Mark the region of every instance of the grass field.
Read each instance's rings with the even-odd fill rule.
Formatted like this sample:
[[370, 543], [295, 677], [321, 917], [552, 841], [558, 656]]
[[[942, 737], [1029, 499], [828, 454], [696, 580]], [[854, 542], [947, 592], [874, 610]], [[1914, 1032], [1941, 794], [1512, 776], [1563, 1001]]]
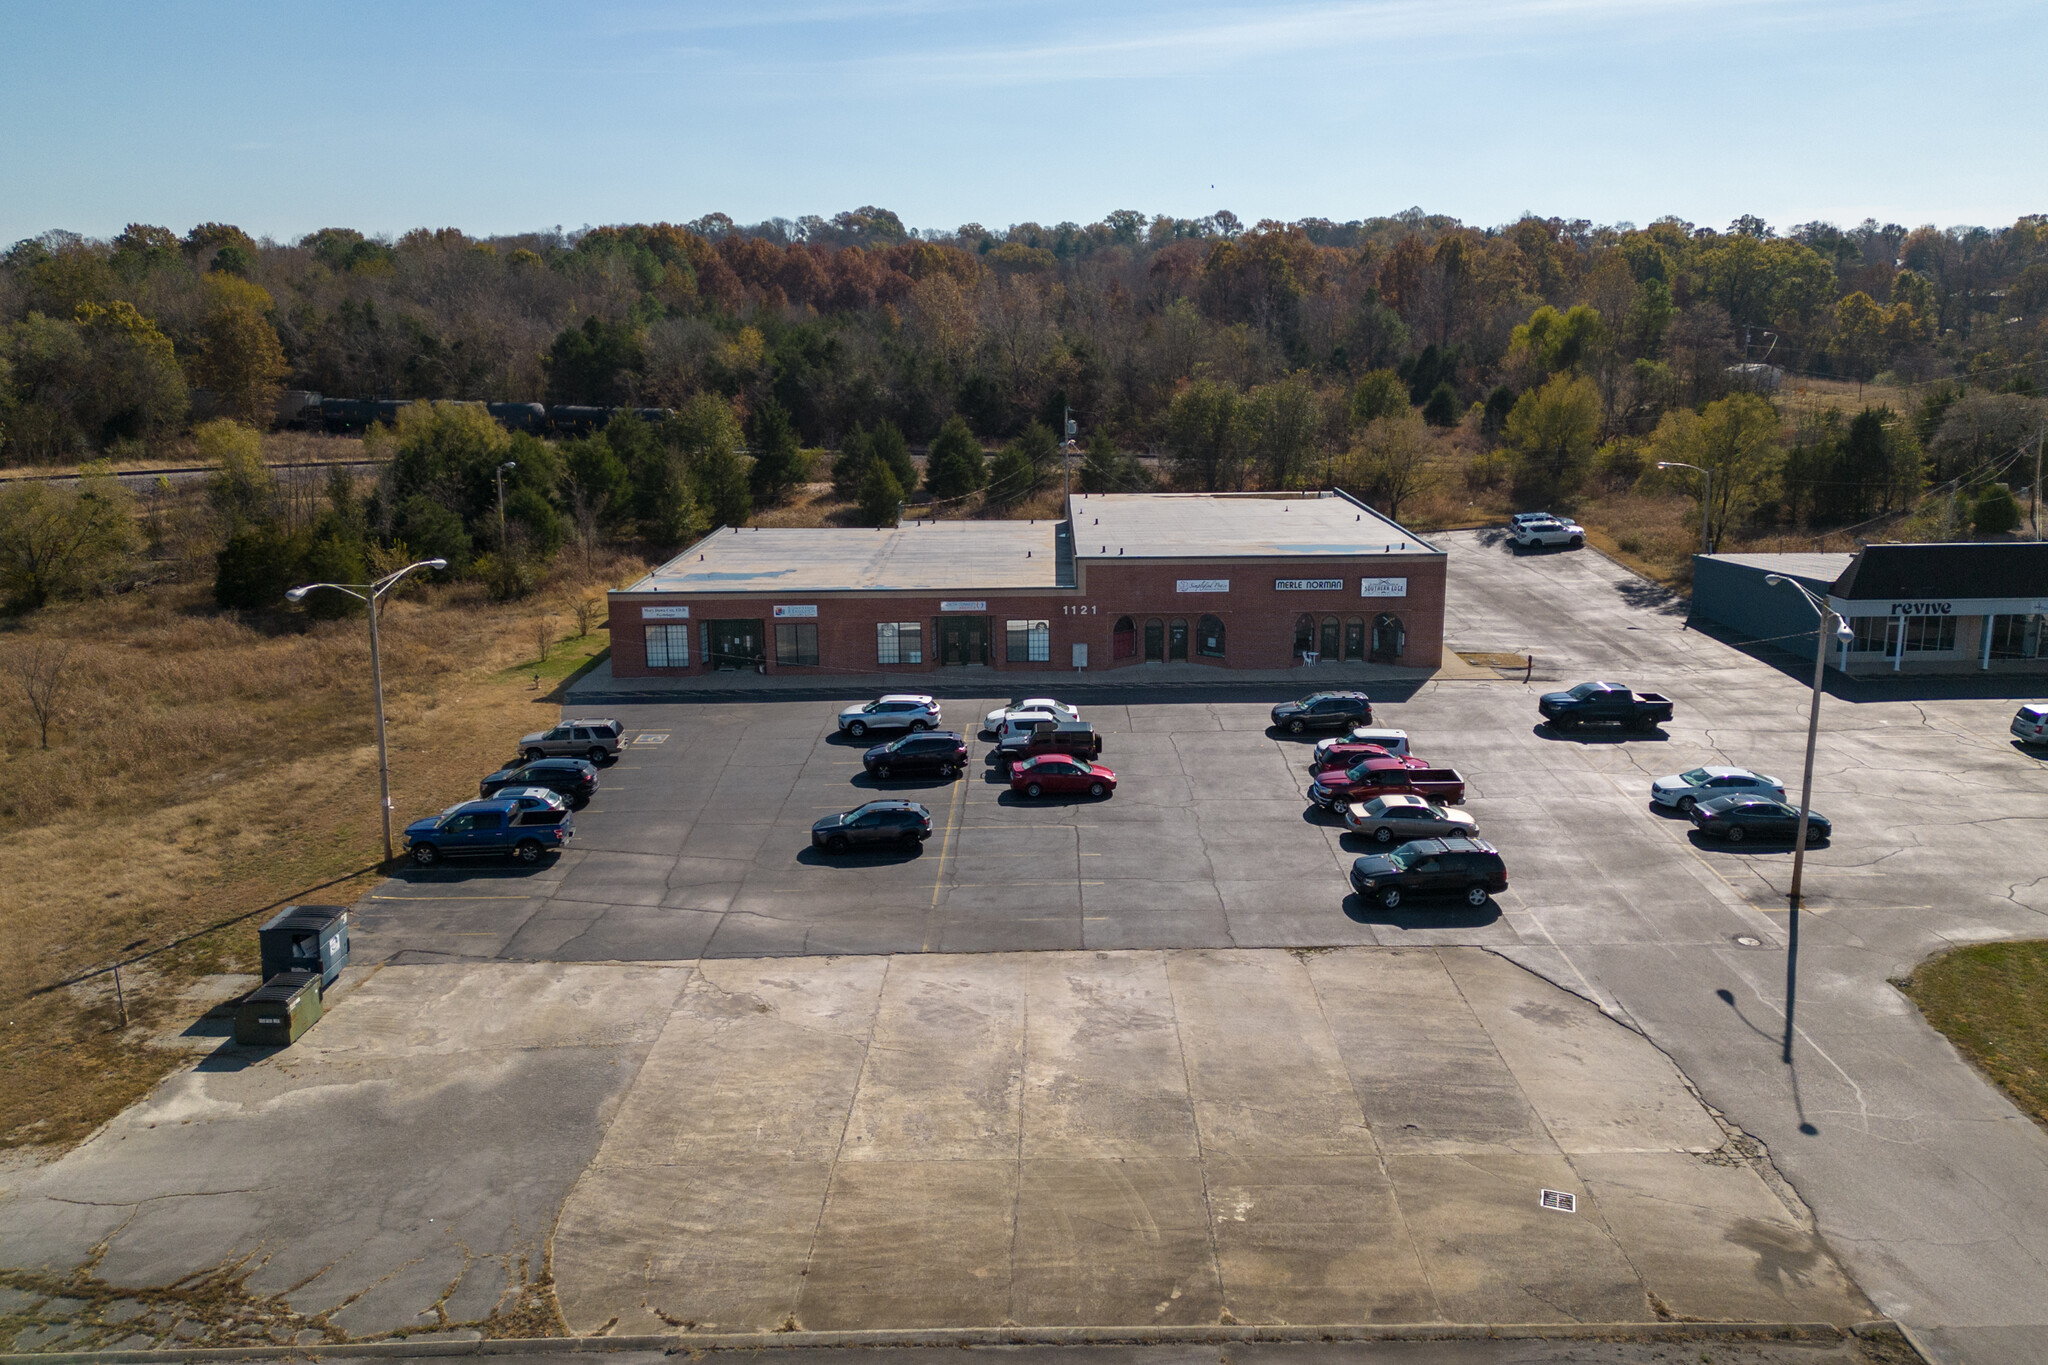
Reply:
[[1921, 965], [1900, 985], [1932, 1024], [2036, 1121], [2048, 1125], [2048, 941], [1979, 944], [1952, 950]]
[[[180, 1059], [149, 1040], [187, 1024], [205, 1009], [190, 993], [205, 974], [255, 970], [255, 928], [273, 907], [295, 900], [349, 902], [372, 882], [382, 856], [365, 628], [360, 618], [294, 628], [253, 626], [214, 611], [202, 587], [173, 584], [47, 610], [0, 634], [0, 662], [40, 642], [70, 645], [70, 674], [49, 750], [38, 748], [33, 727], [17, 721], [0, 740], [0, 943], [0, 1074], [0, 1147], [67, 1146], [141, 1095]], [[511, 756], [516, 736], [554, 721], [561, 682], [602, 655], [608, 640], [601, 629], [574, 636], [574, 604], [643, 571], [638, 561], [604, 559], [583, 574], [564, 563], [542, 593], [519, 604], [492, 604], [472, 585], [422, 589], [391, 603], [381, 623], [396, 825], [473, 795], [475, 778]], [[118, 999], [111, 976], [61, 984], [117, 961], [126, 961]], [[537, 625], [551, 617], [548, 658], [539, 660]]]

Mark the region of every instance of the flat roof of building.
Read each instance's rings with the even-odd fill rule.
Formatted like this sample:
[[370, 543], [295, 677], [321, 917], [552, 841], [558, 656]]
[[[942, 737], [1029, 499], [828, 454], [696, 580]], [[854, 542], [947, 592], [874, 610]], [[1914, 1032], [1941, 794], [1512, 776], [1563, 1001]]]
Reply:
[[1846, 571], [1856, 556], [1851, 552], [1785, 552], [1781, 553], [1728, 553], [1705, 556], [1712, 560], [1741, 566], [1765, 573], [1774, 573], [1803, 580], [1809, 583], [1832, 584]]
[[624, 590], [631, 593], [720, 594], [759, 592], [781, 595], [833, 591], [968, 591], [1073, 587], [1072, 559], [1063, 524], [1056, 521], [912, 521], [887, 529], [805, 528], [744, 528], [715, 532]]
[[1403, 553], [1436, 555], [1444, 552], [1360, 502], [1340, 492], [1309, 492], [1297, 494], [1134, 494], [1075, 495], [1068, 501], [1076, 538], [1075, 554], [1081, 559], [1128, 557], [1181, 559], [1288, 558]]
[[1899, 598], [2028, 599], [2048, 596], [2048, 542], [1967, 542], [1963, 543], [1895, 543], [1866, 545], [1834, 586], [1834, 594], [1844, 600], [1878, 600]]

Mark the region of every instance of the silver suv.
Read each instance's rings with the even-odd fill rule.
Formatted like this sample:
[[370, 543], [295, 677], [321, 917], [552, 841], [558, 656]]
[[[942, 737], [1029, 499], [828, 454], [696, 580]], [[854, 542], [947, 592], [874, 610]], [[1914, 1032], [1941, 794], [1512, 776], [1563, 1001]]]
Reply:
[[941, 720], [941, 706], [934, 697], [922, 694], [889, 694], [873, 702], [855, 705], [842, 710], [837, 717], [838, 730], [858, 739], [872, 732], [899, 730], [921, 731], [938, 727]]
[[577, 757], [597, 764], [617, 755], [620, 747], [620, 728], [617, 722], [605, 720], [565, 720], [549, 730], [525, 735], [519, 742], [520, 753], [528, 762], [547, 757]]

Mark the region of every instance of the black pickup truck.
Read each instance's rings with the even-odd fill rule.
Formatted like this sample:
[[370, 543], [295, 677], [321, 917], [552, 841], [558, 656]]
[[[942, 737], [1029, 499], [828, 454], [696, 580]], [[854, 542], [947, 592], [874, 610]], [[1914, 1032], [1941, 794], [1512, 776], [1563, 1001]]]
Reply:
[[1640, 731], [1649, 731], [1673, 718], [1673, 702], [1660, 694], [1645, 692], [1638, 693], [1620, 685], [1604, 682], [1587, 682], [1564, 692], [1543, 694], [1539, 702], [1539, 710], [1554, 730], [1563, 731], [1582, 725], [1616, 725]]

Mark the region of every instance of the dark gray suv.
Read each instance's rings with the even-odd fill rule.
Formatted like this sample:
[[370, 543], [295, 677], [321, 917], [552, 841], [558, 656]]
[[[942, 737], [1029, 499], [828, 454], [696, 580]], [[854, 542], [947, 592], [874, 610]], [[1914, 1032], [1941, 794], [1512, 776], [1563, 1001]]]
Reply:
[[1504, 863], [1497, 849], [1486, 841], [1466, 837], [1413, 840], [1387, 853], [1362, 856], [1354, 862], [1350, 875], [1351, 884], [1361, 897], [1393, 910], [1410, 897], [1457, 895], [1473, 908], [1484, 906], [1491, 895], [1507, 890], [1508, 880]]
[[1311, 729], [1345, 729], [1372, 724], [1373, 715], [1370, 700], [1362, 691], [1319, 692], [1300, 701], [1280, 703], [1271, 709], [1271, 719], [1274, 726], [1291, 734], [1299, 734]]
[[931, 834], [932, 826], [931, 812], [920, 803], [900, 800], [880, 800], [870, 802], [842, 814], [829, 816], [815, 822], [812, 833], [813, 846], [832, 853], [842, 853], [856, 847], [897, 846], [914, 849]]

